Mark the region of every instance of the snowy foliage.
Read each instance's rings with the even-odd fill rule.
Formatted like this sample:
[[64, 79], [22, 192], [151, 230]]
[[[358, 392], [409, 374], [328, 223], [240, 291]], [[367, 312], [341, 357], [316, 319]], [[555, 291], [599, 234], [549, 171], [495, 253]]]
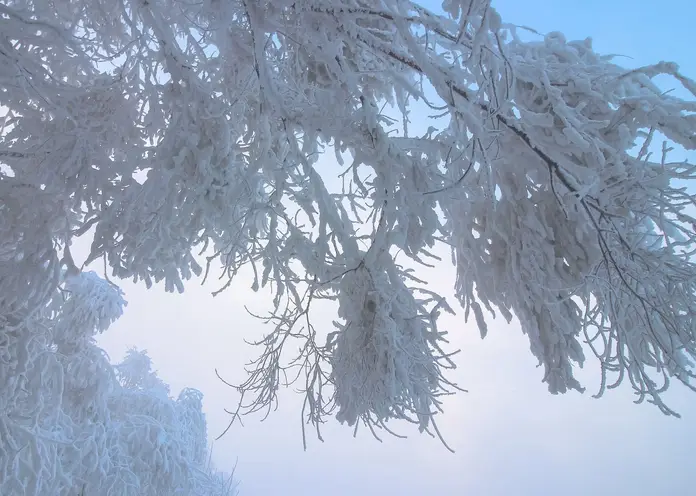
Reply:
[[220, 473], [209, 470], [206, 455], [206, 422], [202, 411], [201, 392], [185, 389], [175, 401], [169, 397], [167, 388], [151, 369], [150, 359], [144, 352], [130, 351], [122, 363], [113, 368], [102, 350], [95, 345], [93, 337], [120, 316], [124, 302], [120, 290], [91, 272], [70, 276], [54, 293], [49, 303], [15, 324], [5, 321], [0, 329], [2, 356], [0, 363], [1, 394], [0, 495], [162, 495], [181, 494], [205, 496], [232, 495], [234, 490], [220, 485]]
[[[409, 0], [108, 0], [11, 0], [0, 5], [0, 103], [5, 114], [0, 151], [0, 313], [9, 330], [3, 350], [12, 365], [1, 378], [9, 383], [22, 380], [29, 356], [41, 370], [103, 362], [92, 349], [60, 365], [55, 357], [40, 354], [59, 325], [35, 314], [54, 296], [62, 271], [79, 272], [68, 250], [74, 239], [94, 232], [88, 263], [103, 260], [112, 275], [183, 292], [184, 282], [222, 264], [223, 290], [244, 265], [253, 268], [252, 288], [269, 287], [275, 295], [267, 319], [274, 329], [260, 340], [261, 355], [241, 388], [240, 413], [271, 407], [286, 376], [299, 378], [306, 393], [304, 419], [318, 426], [329, 413], [350, 424], [384, 427], [389, 419], [408, 419], [427, 432], [434, 428], [441, 397], [457, 388], [444, 377], [453, 364], [437, 317], [453, 308], [409, 267], [435, 262], [437, 247], [449, 247], [457, 276], [455, 293], [467, 319], [472, 313], [484, 337], [489, 316], [518, 317], [552, 394], [582, 389], [572, 372], [589, 349], [601, 363], [601, 391], [627, 379], [639, 395], [674, 415], [660, 397], [673, 378], [694, 389], [692, 361], [696, 355], [693, 197], [684, 187], [695, 175], [691, 163], [669, 159], [671, 148], [696, 149], [696, 103], [664, 93], [652, 80], [666, 75], [694, 96], [696, 85], [669, 62], [627, 71], [594, 51], [590, 40], [568, 41], [559, 32], [523, 40], [515, 26], [505, 24], [488, 0], [446, 0], [441, 15]], [[339, 307], [335, 330], [316, 330], [311, 322], [312, 303], [331, 299]], [[21, 406], [46, 418], [59, 416], [58, 384], [37, 382], [53, 400]], [[151, 376], [123, 372], [142, 359], [133, 355], [119, 373], [133, 402], [139, 393], [130, 382], [157, 389]], [[85, 387], [113, 389], [107, 366], [93, 365], [101, 376], [80, 377]], [[115, 313], [98, 305], [83, 312], [97, 329]], [[438, 114], [427, 131], [419, 132], [416, 111]], [[152, 424], [127, 427], [161, 439]], [[13, 406], [28, 401], [10, 393], [1, 398]], [[156, 451], [183, 472], [174, 454]]]

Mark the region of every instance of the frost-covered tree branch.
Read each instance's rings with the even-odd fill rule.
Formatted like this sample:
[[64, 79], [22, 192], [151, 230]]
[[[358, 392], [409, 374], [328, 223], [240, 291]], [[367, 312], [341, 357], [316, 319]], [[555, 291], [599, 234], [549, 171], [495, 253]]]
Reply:
[[[192, 276], [210, 277], [221, 265], [220, 292], [247, 266], [253, 271], [252, 289], [270, 288], [274, 296], [265, 318], [272, 330], [259, 339], [260, 357], [250, 365], [237, 415], [272, 408], [281, 386], [298, 381], [306, 396], [303, 418], [318, 428], [330, 413], [347, 424], [386, 428], [388, 420], [403, 419], [435, 433], [441, 397], [458, 389], [445, 375], [455, 364], [437, 320], [441, 311], [453, 311], [441, 293], [431, 291], [412, 267], [444, 262], [435, 255], [443, 246], [450, 249], [457, 276], [455, 294], [467, 319], [472, 312], [483, 337], [487, 331], [485, 311], [519, 319], [551, 393], [583, 389], [572, 373], [588, 349], [600, 361], [603, 390], [627, 379], [639, 395], [674, 415], [661, 396], [673, 378], [693, 389], [694, 327], [694, 198], [688, 188], [695, 170], [681, 153], [696, 148], [696, 102], [665, 94], [652, 80], [668, 75], [693, 97], [696, 85], [669, 62], [628, 71], [593, 50], [590, 40], [568, 42], [559, 32], [525, 41], [486, 0], [447, 0], [438, 14], [407, 0], [208, 0], [193, 3], [180, 0], [84, 1], [8, 2], [0, 13], [5, 39], [0, 47], [4, 125], [0, 145], [3, 245], [0, 287], [2, 315], [21, 321], [55, 291], [61, 267], [70, 267], [66, 249], [76, 238], [95, 232], [88, 263], [103, 259], [113, 275], [180, 291]], [[316, 329], [312, 322], [312, 307], [328, 299], [339, 309], [334, 329]], [[432, 126], [423, 133], [420, 113], [430, 113]]]

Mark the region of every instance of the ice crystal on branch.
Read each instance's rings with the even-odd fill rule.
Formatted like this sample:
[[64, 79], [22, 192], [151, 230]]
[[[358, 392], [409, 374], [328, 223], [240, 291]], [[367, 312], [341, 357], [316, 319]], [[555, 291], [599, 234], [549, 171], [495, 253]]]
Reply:
[[[385, 421], [394, 418], [407, 418], [427, 430], [430, 420], [428, 413], [439, 406], [438, 396], [448, 392], [447, 387], [452, 385], [442, 375], [442, 369], [455, 366], [450, 359], [442, 354], [438, 342], [441, 336], [434, 324], [435, 309], [426, 311], [427, 300], [416, 301], [414, 294], [405, 286], [397, 269], [387, 261], [370, 268], [363, 266], [345, 276], [338, 291], [339, 315], [345, 323], [337, 323], [336, 341], [327, 347], [331, 352], [332, 382], [336, 387], [337, 419], [353, 425], [361, 418], [367, 424], [383, 425]], [[420, 311], [412, 314], [414, 308]]]
[[[516, 26], [505, 24], [489, 0], [447, 0], [438, 14], [410, 0], [211, 0], [194, 3], [172, 0], [106, 2], [97, 0], [38, 2], [13, 0], [0, 7], [0, 25], [7, 38], [0, 47], [0, 104], [5, 114], [1, 150], [0, 316], [18, 326], [53, 296], [63, 270], [78, 271], [68, 249], [74, 239], [95, 232], [88, 261], [103, 260], [115, 276], [183, 291], [186, 280], [223, 266], [221, 292], [247, 266], [253, 271], [252, 289], [270, 288], [270, 332], [258, 341], [262, 352], [250, 368], [238, 414], [272, 407], [285, 377], [304, 380], [305, 418], [318, 426], [330, 412], [347, 423], [386, 427], [387, 420], [408, 419], [428, 431], [439, 409], [439, 396], [453, 389], [444, 374], [453, 364], [437, 319], [450, 306], [411, 269], [419, 264], [440, 263], [433, 253], [450, 248], [457, 276], [455, 293], [467, 319], [473, 315], [484, 337], [489, 313], [518, 318], [553, 394], [581, 388], [573, 373], [589, 351], [600, 361], [603, 389], [627, 378], [639, 396], [674, 414], [660, 397], [673, 377], [693, 389], [695, 286], [693, 197], [686, 186], [695, 175], [692, 164], [672, 158], [696, 147], [696, 85], [669, 62], [627, 71], [593, 50], [590, 40], [569, 41], [557, 32], [523, 41]], [[311, 317], [314, 303], [333, 300], [340, 312], [334, 329], [315, 329]], [[652, 80], [667, 75], [692, 96], [684, 100], [661, 90]], [[26, 346], [22, 332], [14, 333], [13, 350]], [[432, 116], [424, 133], [422, 115]]]

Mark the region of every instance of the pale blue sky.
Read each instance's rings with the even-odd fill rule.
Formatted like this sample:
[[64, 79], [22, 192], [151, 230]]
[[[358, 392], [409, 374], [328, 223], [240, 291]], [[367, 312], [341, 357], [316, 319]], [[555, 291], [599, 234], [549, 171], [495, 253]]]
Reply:
[[[696, 439], [696, 397], [677, 387], [667, 398], [685, 417], [681, 420], [663, 417], [653, 406], [631, 404], [631, 393], [624, 388], [611, 392], [601, 400], [591, 399], [598, 377], [593, 367], [580, 374], [589, 391], [585, 395], [573, 394], [555, 397], [548, 394], [518, 326], [496, 322], [482, 342], [475, 327], [457, 318], [447, 320], [454, 346], [463, 348], [455, 378], [471, 392], [450, 398], [440, 425], [456, 453], [451, 455], [436, 441], [404, 427], [408, 440], [386, 438], [382, 445], [365, 433], [353, 440], [351, 429], [332, 423], [326, 426], [324, 444], [311, 437], [307, 453], [302, 450], [297, 395], [283, 393], [281, 407], [262, 424], [258, 418], [247, 418], [244, 427], [237, 425], [216, 446], [215, 458], [220, 466], [232, 466], [238, 456], [242, 496], [294, 496], [461, 495], [502, 496], [532, 495], [595, 496], [696, 494], [693, 449]], [[203, 390], [212, 435], [224, 429], [226, 417], [221, 409], [233, 406], [238, 397], [215, 378], [214, 367], [238, 381], [242, 365], [254, 353], [241, 339], [260, 335], [264, 328], [244, 313], [243, 303], [261, 309], [265, 303], [263, 295], [248, 296], [248, 284], [238, 284], [213, 300], [210, 289], [191, 284], [184, 295], [169, 295], [124, 284], [130, 304], [123, 319], [102, 338], [103, 345], [118, 359], [129, 345], [147, 348], [163, 378], [176, 390], [188, 385]], [[696, 77], [691, 29], [696, 18], [696, 2], [671, 0], [657, 2], [618, 0], [494, 0], [505, 21], [527, 25], [543, 32], [561, 30], [569, 38], [593, 37], [597, 51], [628, 55], [625, 65], [649, 64], [664, 59], [677, 61], [688, 76]], [[441, 269], [430, 278], [446, 292], [452, 287], [451, 270]], [[315, 324], [330, 325], [331, 314], [318, 315]]]

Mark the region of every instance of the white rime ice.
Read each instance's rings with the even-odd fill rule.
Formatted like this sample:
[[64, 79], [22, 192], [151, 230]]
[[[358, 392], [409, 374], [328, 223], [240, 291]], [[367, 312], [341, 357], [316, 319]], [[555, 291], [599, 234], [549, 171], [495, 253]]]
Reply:
[[2, 392], [0, 396], [0, 493], [4, 495], [164, 495], [179, 494], [213, 496], [235, 494], [223, 476], [208, 465], [206, 422], [202, 410], [202, 396], [199, 391], [186, 389], [176, 399], [170, 398], [168, 388], [151, 369], [150, 359], [145, 352], [129, 351], [124, 361], [114, 367], [94, 342], [95, 333], [105, 330], [122, 312], [124, 301], [120, 290], [91, 271], [67, 276], [47, 304], [14, 323], [4, 322], [1, 335], [0, 384]]
[[[442, 396], [459, 388], [445, 377], [454, 363], [438, 318], [456, 307], [419, 277], [418, 265], [446, 264], [435, 255], [449, 249], [456, 276], [455, 295], [466, 319], [472, 316], [484, 338], [492, 315], [519, 320], [551, 394], [583, 389], [573, 374], [589, 352], [602, 369], [599, 394], [623, 381], [666, 414], [676, 414], [661, 397], [673, 379], [693, 390], [695, 288], [693, 166], [686, 158], [696, 147], [696, 83], [666, 61], [628, 71], [593, 50], [591, 40], [569, 41], [560, 33], [518, 36], [519, 27], [504, 23], [489, 0], [446, 0], [438, 13], [409, 0], [9, 0], [0, 4], [0, 377], [0, 453], [1, 484], [66, 484], [77, 479], [99, 495], [106, 480], [128, 487], [191, 483], [205, 446], [199, 395], [189, 390], [174, 402], [150, 370], [147, 357], [133, 353], [114, 370], [91, 340], [121, 314], [122, 300], [117, 288], [76, 265], [69, 248], [80, 237], [93, 239], [87, 263], [98, 262], [111, 276], [182, 292], [187, 281], [222, 268], [220, 292], [240, 273], [252, 273], [251, 289], [272, 292], [258, 359], [249, 368], [237, 414], [272, 408], [281, 385], [297, 380], [305, 397], [302, 419], [318, 428], [328, 414], [351, 425], [390, 429], [389, 420], [406, 420], [435, 435]], [[312, 324], [313, 304], [330, 300], [338, 311], [333, 329], [318, 329]], [[685, 98], [662, 90], [654, 81], [670, 78]], [[156, 467], [170, 478], [155, 478], [146, 468]], [[31, 470], [43, 470], [41, 478], [27, 477]]]

